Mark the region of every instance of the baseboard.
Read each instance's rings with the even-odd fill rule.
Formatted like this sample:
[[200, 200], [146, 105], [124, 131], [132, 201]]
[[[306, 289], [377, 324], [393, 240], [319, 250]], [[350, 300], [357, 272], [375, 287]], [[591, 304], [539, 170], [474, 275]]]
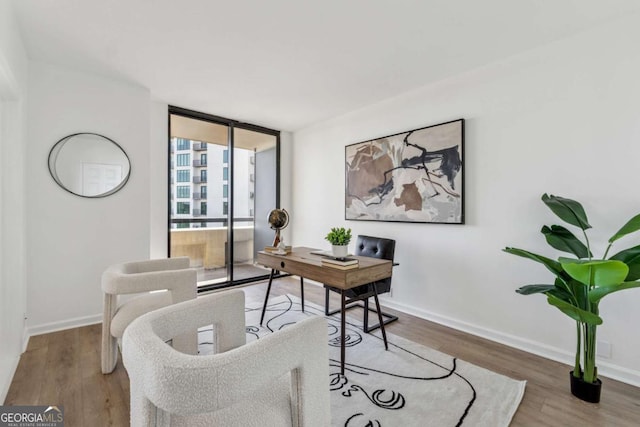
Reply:
[[28, 337], [74, 328], [100, 323], [102, 322], [102, 314], [88, 316], [75, 318], [61, 321], [32, 326], [28, 328]]
[[4, 377], [0, 379], [0, 402], [4, 405], [10, 386], [18, 366], [20, 358], [18, 355], [17, 357], [13, 358], [8, 371]]
[[[380, 297], [381, 304], [389, 308], [458, 330], [493, 341], [549, 359], [566, 364], [573, 367], [575, 354], [564, 350], [535, 341], [485, 328], [425, 310], [396, 302], [391, 299]], [[611, 378], [640, 388], [640, 371], [628, 369], [599, 359], [597, 363], [599, 376]]]
[[29, 335], [27, 327], [25, 327], [27, 326], [23, 327], [22, 346], [22, 353], [24, 353], [27, 349], [30, 335]]

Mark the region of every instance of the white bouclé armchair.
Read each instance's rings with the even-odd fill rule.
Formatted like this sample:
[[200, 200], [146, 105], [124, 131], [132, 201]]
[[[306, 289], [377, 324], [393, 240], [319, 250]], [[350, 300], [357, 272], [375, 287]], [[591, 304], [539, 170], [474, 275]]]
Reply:
[[[240, 289], [209, 295], [154, 311], [134, 320], [125, 332], [123, 340], [123, 361], [130, 378], [131, 426], [193, 426], [258, 427], [269, 426], [324, 427], [330, 425], [329, 368], [326, 319], [320, 317], [313, 317], [246, 344], [244, 294]], [[164, 342], [195, 327], [213, 325], [214, 341], [214, 354], [202, 356], [187, 355], [179, 352]]]
[[[102, 288], [104, 295], [101, 365], [103, 374], [111, 373], [116, 366], [118, 355], [118, 339], [122, 338], [124, 331], [132, 321], [141, 315], [162, 307], [195, 298], [197, 291], [197, 272], [189, 267], [189, 257], [161, 259], [116, 264], [110, 267], [102, 274]], [[174, 338], [173, 345], [185, 352], [195, 354], [197, 350], [197, 330]], [[121, 295], [140, 294], [123, 302], [118, 300]]]

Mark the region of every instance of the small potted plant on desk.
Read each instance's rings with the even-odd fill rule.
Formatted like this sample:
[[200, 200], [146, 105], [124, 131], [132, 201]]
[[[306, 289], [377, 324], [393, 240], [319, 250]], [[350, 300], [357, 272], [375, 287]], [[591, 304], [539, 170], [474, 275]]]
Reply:
[[327, 240], [332, 244], [332, 253], [334, 257], [339, 258], [344, 258], [348, 256], [348, 245], [351, 239], [351, 229], [346, 229], [343, 227], [338, 228], [332, 228], [325, 238]]
[[616, 233], [608, 241], [608, 245], [602, 258], [594, 258], [586, 231], [590, 227], [582, 204], [570, 199], [544, 194], [541, 199], [557, 216], [565, 222], [578, 228], [583, 232], [584, 242], [579, 239], [568, 229], [559, 225], [543, 226], [541, 231], [549, 245], [558, 250], [572, 254], [575, 258], [559, 257], [558, 261], [520, 249], [508, 247], [504, 249], [505, 252], [533, 260], [545, 266], [555, 277], [554, 284], [533, 284], [520, 287], [516, 292], [524, 295], [537, 294], [545, 294], [548, 303], [576, 321], [576, 333], [577, 343], [574, 369], [570, 373], [571, 391], [573, 395], [585, 401], [595, 403], [599, 402], [602, 382], [598, 379], [596, 363], [596, 327], [604, 322], [599, 313], [599, 302], [607, 295], [621, 290], [640, 287], [640, 245], [623, 250], [607, 258], [612, 244], [619, 239], [640, 229], [640, 214], [633, 217]]

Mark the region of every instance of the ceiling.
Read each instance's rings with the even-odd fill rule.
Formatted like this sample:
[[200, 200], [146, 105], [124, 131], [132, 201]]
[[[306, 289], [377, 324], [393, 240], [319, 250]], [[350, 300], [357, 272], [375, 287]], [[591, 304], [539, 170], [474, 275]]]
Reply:
[[376, 0], [232, 0], [12, 0], [30, 58], [135, 83], [149, 89], [153, 98], [178, 106], [281, 130], [293, 131], [535, 47], [566, 37], [585, 29], [639, 10], [640, 2], [636, 0]]

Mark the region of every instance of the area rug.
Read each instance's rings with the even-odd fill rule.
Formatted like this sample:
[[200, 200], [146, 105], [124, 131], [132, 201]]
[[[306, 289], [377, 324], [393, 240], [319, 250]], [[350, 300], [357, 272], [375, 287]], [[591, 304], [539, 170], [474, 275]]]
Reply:
[[[340, 375], [340, 317], [335, 315], [327, 318], [329, 354], [332, 422], [332, 426], [365, 427], [428, 426], [484, 426], [491, 427], [508, 426], [523, 396], [526, 382], [511, 379], [394, 335], [387, 332], [389, 350], [385, 352], [380, 330], [367, 335], [363, 332], [361, 323], [347, 315], [347, 330], [345, 375]], [[246, 326], [248, 342], [284, 328], [309, 316], [324, 316], [324, 309], [312, 303], [305, 302], [305, 313], [301, 311], [300, 300], [292, 294], [270, 299], [263, 326], [259, 325], [262, 304], [246, 304]], [[204, 330], [200, 339], [200, 354], [211, 353], [210, 337]]]

